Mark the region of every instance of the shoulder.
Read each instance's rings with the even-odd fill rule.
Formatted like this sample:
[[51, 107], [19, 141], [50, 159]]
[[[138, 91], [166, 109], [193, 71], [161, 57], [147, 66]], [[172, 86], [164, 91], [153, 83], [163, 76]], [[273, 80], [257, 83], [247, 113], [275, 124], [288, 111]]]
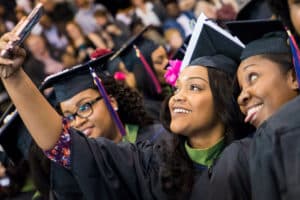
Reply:
[[252, 137], [248, 137], [243, 139], [234, 141], [224, 149], [219, 158], [213, 167], [213, 172], [214, 170], [216, 174], [220, 170], [227, 173], [229, 177], [233, 174], [234, 174], [238, 173], [241, 169], [243, 173], [244, 170], [248, 170], [249, 166], [249, 157], [250, 149], [252, 142]]
[[226, 147], [225, 148], [222, 153], [221, 152], [220, 158], [225, 157], [227, 160], [227, 158], [231, 158], [231, 160], [235, 160], [238, 158], [244, 156], [242, 155], [247, 155], [248, 158], [248, 155], [252, 141], [253, 140], [251, 136], [244, 138], [243, 139], [234, 141]]
[[137, 142], [141, 142], [147, 140], [152, 143], [159, 144], [164, 141], [167, 142], [171, 141], [172, 137], [173, 139], [173, 134], [166, 130], [161, 123], [156, 123], [149, 125], [139, 128]]
[[258, 129], [258, 130], [263, 129], [267, 129], [278, 130], [287, 131], [291, 129], [298, 128], [300, 127], [300, 95], [292, 100], [285, 104], [273, 115], [263, 124], [266, 124]]

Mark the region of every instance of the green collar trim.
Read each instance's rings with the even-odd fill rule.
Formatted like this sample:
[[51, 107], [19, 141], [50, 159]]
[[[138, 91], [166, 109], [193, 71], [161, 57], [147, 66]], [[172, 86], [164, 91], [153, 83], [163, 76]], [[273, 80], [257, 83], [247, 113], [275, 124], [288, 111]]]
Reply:
[[126, 124], [125, 127], [126, 133], [127, 133], [122, 139], [123, 143], [124, 142], [136, 143], [134, 142], [136, 141], [139, 127], [136, 125]]
[[24, 185], [21, 189], [21, 192], [30, 192], [35, 190], [35, 187], [33, 182], [31, 178], [27, 178], [27, 179]]
[[214, 160], [219, 156], [223, 149], [225, 145], [225, 142], [223, 137], [221, 140], [216, 143], [216, 144], [209, 148], [203, 149], [199, 149], [191, 148], [188, 144], [186, 140], [185, 144], [185, 148], [187, 153], [191, 160], [198, 164], [203, 165], [209, 167], [213, 164]]

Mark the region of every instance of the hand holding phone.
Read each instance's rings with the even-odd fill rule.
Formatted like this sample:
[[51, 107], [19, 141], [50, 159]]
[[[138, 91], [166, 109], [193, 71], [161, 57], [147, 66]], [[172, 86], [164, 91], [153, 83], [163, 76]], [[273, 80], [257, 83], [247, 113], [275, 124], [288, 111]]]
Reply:
[[27, 17], [21, 19], [12, 31], [15, 35], [19, 37], [19, 40], [9, 42], [9, 44], [8, 48], [1, 51], [0, 54], [1, 57], [7, 57], [9, 54], [10, 49], [15, 46], [20, 45], [25, 39], [31, 31], [33, 27], [37, 24], [43, 14], [43, 5], [42, 3], [38, 3]]

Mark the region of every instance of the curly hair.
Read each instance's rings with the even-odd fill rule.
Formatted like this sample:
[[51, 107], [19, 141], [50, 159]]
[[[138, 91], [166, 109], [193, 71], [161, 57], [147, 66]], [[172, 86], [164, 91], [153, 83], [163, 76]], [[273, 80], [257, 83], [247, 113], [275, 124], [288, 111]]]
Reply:
[[[225, 126], [225, 141], [228, 146], [234, 139], [239, 139], [244, 137], [254, 130], [246, 126], [243, 122], [243, 116], [233, 95], [234, 91], [232, 76], [222, 71], [212, 68], [207, 68], [208, 72], [209, 82], [213, 97], [215, 113], [217, 116]], [[165, 174], [161, 177], [163, 190], [175, 196], [181, 193], [188, 194], [194, 184], [193, 179], [195, 174], [193, 162], [191, 160], [188, 156], [185, 150], [184, 144], [187, 138], [181, 135], [175, 135], [172, 147], [168, 150], [163, 151], [167, 155], [163, 156], [165, 164]], [[161, 115], [161, 120], [166, 129], [170, 130], [170, 124], [171, 120], [170, 111], [168, 106], [168, 102], [172, 95], [170, 95], [163, 103], [163, 107]]]
[[[144, 108], [143, 99], [141, 95], [136, 91], [123, 84], [116, 81], [115, 80], [112, 76], [108, 75], [106, 75], [102, 80], [107, 93], [116, 99], [119, 108], [118, 113], [121, 120], [124, 124], [128, 123], [129, 124], [135, 124], [141, 126], [145, 126], [153, 123], [153, 119], [150, 118], [146, 112]], [[97, 86], [94, 86], [93, 89], [97, 90]]]
[[271, 10], [276, 16], [277, 17], [282, 20], [285, 25], [289, 27], [293, 32], [294, 30], [291, 20], [290, 15], [289, 8], [287, 0], [268, 0], [268, 3], [271, 9]]

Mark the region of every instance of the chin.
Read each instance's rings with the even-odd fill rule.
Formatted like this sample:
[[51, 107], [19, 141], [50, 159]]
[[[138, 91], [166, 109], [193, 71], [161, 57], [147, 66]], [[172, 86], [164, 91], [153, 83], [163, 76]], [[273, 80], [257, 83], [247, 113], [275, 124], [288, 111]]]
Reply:
[[181, 128], [183, 127], [172, 127], [171, 125], [170, 129], [173, 134], [178, 135], [184, 135], [182, 134], [184, 131], [185, 130]]

